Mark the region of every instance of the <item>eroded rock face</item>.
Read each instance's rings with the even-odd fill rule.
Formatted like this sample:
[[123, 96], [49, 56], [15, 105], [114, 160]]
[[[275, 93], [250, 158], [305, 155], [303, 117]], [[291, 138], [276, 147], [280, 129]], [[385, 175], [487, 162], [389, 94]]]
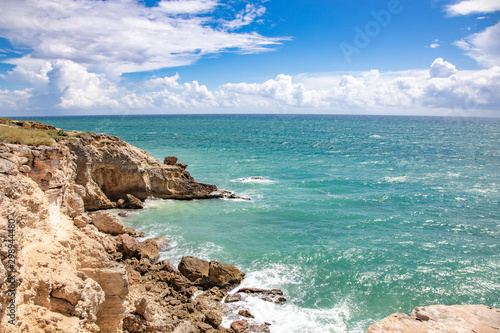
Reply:
[[[130, 233], [116, 216], [107, 212], [86, 212], [115, 207], [118, 198], [128, 202], [135, 200], [129, 194], [137, 198], [137, 205], [149, 195], [164, 198], [188, 199], [218, 197], [211, 192], [218, 190], [215, 186], [196, 183], [182, 165], [164, 165], [140, 149], [131, 146], [115, 137], [95, 134], [72, 133], [69, 138], [49, 146], [27, 146], [0, 142], [0, 235], [6, 235], [10, 219], [15, 221], [16, 279], [16, 325], [10, 325], [3, 309], [9, 301], [6, 264], [8, 252], [7, 242], [0, 242], [0, 332], [121, 332], [125, 323], [139, 323], [155, 317], [158, 304], [138, 303], [138, 321], [123, 320], [133, 304], [124, 300], [130, 295], [129, 280], [142, 286], [143, 278], [158, 257], [159, 249], [168, 246], [168, 242], [163, 238], [138, 242], [134, 239], [128, 243], [138, 267], [128, 273], [123, 264], [115, 261], [123, 259], [124, 245], [120, 237]], [[157, 267], [155, 292], [159, 293], [167, 287], [186, 304], [193, 295], [191, 282], [169, 269], [160, 273]], [[166, 317], [149, 325], [152, 331], [174, 331], [179, 325], [179, 319], [192, 308], [184, 306], [182, 311], [177, 311], [175, 319], [168, 313], [161, 313]], [[38, 130], [55, 130], [53, 127], [33, 122], [25, 122], [19, 125]], [[204, 313], [197, 311], [198, 323], [193, 329], [199, 332], [199, 325], [206, 325]], [[137, 325], [138, 331], [143, 332], [143, 326]]]
[[197, 183], [183, 167], [176, 164], [164, 164], [141, 149], [134, 147], [114, 136], [90, 133], [86, 133], [79, 139], [67, 145], [76, 157], [77, 173], [77, 183], [88, 189], [84, 199], [86, 210], [92, 210], [112, 208], [116, 206], [116, 202], [120, 199], [128, 201], [126, 194], [130, 194], [142, 201], [150, 196], [167, 199], [193, 199], [219, 197], [217, 186]]
[[400, 313], [393, 314], [379, 322], [370, 326], [367, 333], [397, 332], [406, 333], [435, 332], [449, 333], [462, 332], [471, 332], [496, 333], [500, 331], [500, 310], [482, 305], [455, 305], [451, 306], [437, 305], [422, 307], [417, 307], [408, 315]]

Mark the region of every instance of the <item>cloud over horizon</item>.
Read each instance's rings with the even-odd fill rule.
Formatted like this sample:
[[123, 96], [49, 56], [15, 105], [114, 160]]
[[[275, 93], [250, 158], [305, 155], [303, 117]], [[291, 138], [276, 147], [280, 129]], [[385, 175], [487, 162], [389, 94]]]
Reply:
[[430, 110], [445, 109], [466, 111], [473, 115], [479, 110], [500, 110], [500, 67], [471, 71], [458, 71], [453, 64], [438, 57], [427, 70], [400, 71], [382, 73], [376, 70], [343, 74], [305, 74], [293, 76], [283, 74], [261, 83], [225, 83], [212, 91], [198, 81], [180, 82], [180, 76], [153, 77], [131, 89], [121, 84], [107, 79], [105, 75], [90, 72], [83, 66], [68, 60], [55, 60], [38, 64], [22, 71], [17, 67], [8, 74], [35, 87], [17, 91], [11, 96], [0, 90], [0, 98], [12, 111], [21, 107], [33, 109], [44, 108], [88, 110], [95, 109], [122, 112], [191, 111], [218, 110], [222, 112], [229, 110], [260, 110], [266, 112], [278, 109], [301, 110], [306, 113], [314, 111], [344, 112], [349, 111], [395, 109], [411, 111], [425, 109]]

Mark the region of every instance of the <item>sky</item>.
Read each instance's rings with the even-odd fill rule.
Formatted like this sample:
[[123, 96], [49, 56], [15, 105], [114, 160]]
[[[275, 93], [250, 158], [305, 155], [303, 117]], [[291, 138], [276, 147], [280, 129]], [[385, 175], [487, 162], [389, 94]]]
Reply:
[[0, 0], [0, 116], [115, 114], [279, 113], [327, 114], [378, 114], [500, 117], [500, 0], [167, 0]]

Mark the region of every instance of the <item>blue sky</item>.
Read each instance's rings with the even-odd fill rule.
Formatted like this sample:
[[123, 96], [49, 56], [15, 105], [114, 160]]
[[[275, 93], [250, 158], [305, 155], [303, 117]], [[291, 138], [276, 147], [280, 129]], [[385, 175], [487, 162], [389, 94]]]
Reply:
[[0, 11], [0, 112], [10, 115], [172, 113], [342, 113], [500, 116], [500, 0], [287, 0], [250, 1], [228, 0], [97, 1], [93, 0], [7, 0]]

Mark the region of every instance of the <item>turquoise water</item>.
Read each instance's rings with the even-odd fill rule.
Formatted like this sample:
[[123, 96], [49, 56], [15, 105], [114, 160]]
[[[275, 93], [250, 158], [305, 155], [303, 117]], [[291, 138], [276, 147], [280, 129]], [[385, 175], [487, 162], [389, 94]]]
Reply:
[[271, 323], [272, 332], [364, 332], [370, 324], [396, 312], [409, 312], [416, 306], [435, 304], [483, 304], [500, 307], [500, 119], [345, 116], [213, 116], [146, 116], [39, 118], [38, 120], [64, 128], [113, 134], [147, 151], [162, 161], [165, 155], [174, 155], [189, 165], [188, 170], [196, 180], [217, 185], [240, 195], [250, 197], [253, 201], [217, 200], [181, 202], [148, 199], [147, 209], [124, 219], [125, 223], [152, 236], [164, 236], [171, 240], [173, 247], [161, 255], [176, 264], [184, 254], [235, 264], [247, 274], [245, 286], [283, 289], [289, 301], [281, 306], [249, 298], [244, 305], [260, 320]]

